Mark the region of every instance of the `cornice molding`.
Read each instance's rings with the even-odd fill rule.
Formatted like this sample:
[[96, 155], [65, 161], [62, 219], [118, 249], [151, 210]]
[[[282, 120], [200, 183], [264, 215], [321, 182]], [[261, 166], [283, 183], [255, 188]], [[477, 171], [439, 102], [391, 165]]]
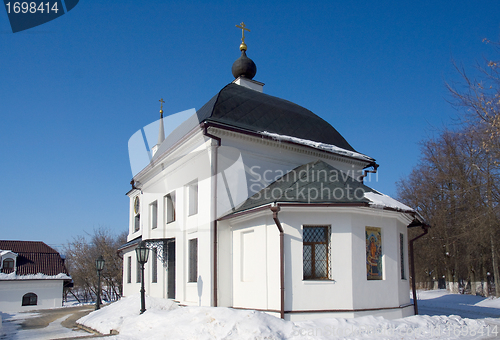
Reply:
[[315, 149], [314, 147], [303, 146], [286, 141], [278, 141], [266, 136], [259, 137], [233, 131], [232, 131], [217, 127], [209, 127], [208, 129], [211, 134], [221, 138], [227, 137], [272, 147], [321, 158], [331, 160], [348, 164], [352, 164], [356, 166], [364, 167], [371, 163], [366, 161], [357, 160], [347, 156], [345, 156], [322, 150]]

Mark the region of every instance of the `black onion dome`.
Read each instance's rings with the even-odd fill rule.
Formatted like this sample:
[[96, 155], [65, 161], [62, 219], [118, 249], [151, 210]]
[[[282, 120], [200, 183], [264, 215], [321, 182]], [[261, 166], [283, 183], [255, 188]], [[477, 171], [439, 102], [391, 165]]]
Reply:
[[246, 56], [246, 54], [245, 50], [242, 50], [242, 53], [240, 57], [233, 63], [232, 68], [232, 73], [235, 78], [235, 79], [241, 76], [246, 77], [244, 78], [252, 79], [256, 74], [257, 70], [256, 65], [251, 59]]

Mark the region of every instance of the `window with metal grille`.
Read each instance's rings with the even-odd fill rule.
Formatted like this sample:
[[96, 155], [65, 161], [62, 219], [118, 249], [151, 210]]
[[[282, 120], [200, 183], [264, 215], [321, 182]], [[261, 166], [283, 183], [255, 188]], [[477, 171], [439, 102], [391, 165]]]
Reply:
[[157, 283], [157, 272], [158, 274], [157, 267], [157, 248], [153, 248], [152, 251], [151, 257], [152, 273], [152, 283]]
[[131, 283], [132, 271], [132, 266], [131, 262], [132, 262], [131, 256], [128, 256], [127, 261], [127, 283]]
[[404, 236], [401, 232], [400, 234], [400, 259], [401, 275], [401, 279], [406, 279], [405, 274], [405, 270], [404, 251]]
[[175, 192], [171, 192], [165, 196], [165, 205], [166, 219], [166, 223], [170, 223], [175, 221]]
[[35, 305], [37, 305], [37, 295], [33, 293], [26, 293], [22, 298], [22, 306]]
[[303, 226], [303, 280], [320, 279], [331, 279], [331, 265], [330, 226]]
[[197, 239], [192, 239], [190, 240], [189, 241], [189, 273], [188, 282], [197, 282], [197, 268], [198, 260], [197, 262], [198, 257], [197, 246]]

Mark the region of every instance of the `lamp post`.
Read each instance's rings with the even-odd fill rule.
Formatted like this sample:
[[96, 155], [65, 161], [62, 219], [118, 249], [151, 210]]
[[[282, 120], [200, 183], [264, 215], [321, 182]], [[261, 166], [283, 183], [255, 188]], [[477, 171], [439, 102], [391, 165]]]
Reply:
[[141, 291], [140, 289], [141, 295], [141, 307], [140, 314], [144, 313], [146, 309], [145, 306], [145, 298], [144, 277], [144, 265], [147, 261], [148, 260], [149, 250], [146, 246], [144, 241], [141, 241], [141, 242], [137, 248], [135, 249], [138, 263], [141, 265]]
[[98, 284], [96, 304], [96, 310], [100, 309], [101, 301], [101, 297], [100, 299], [101, 293], [101, 271], [103, 270], [105, 261], [102, 255], [98, 257], [95, 262], [98, 275]]

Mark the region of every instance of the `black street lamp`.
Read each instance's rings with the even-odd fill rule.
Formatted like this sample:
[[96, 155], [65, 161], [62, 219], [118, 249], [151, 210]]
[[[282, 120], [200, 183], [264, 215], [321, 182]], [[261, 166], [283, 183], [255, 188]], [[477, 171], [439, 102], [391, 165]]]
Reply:
[[101, 297], [100, 299], [101, 293], [101, 271], [103, 270], [105, 261], [102, 255], [98, 257], [95, 262], [98, 275], [98, 284], [96, 304], [96, 310], [100, 309], [101, 301]]
[[144, 313], [146, 309], [145, 306], [145, 298], [144, 277], [144, 265], [148, 260], [149, 250], [146, 246], [144, 241], [141, 241], [141, 242], [137, 248], [135, 249], [138, 263], [141, 265], [141, 291], [140, 289], [141, 295], [141, 307], [140, 314]]

